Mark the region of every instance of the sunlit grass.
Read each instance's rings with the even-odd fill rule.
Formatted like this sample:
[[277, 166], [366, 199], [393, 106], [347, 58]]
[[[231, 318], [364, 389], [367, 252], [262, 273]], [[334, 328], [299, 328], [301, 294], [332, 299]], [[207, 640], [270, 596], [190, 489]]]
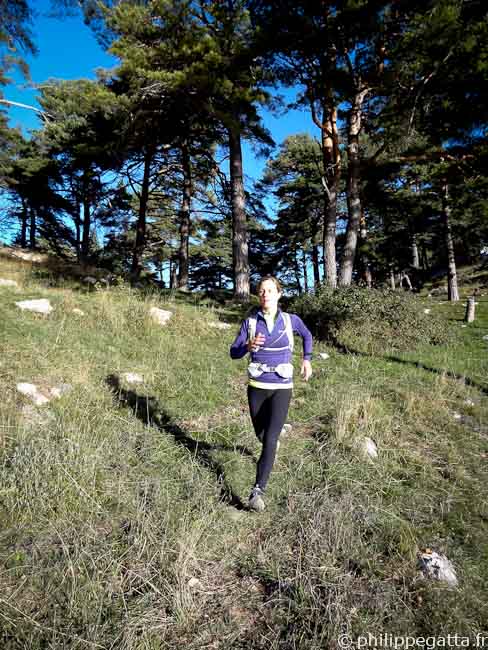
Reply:
[[[0, 324], [0, 420], [1, 608], [0, 637], [2, 648], [292, 648], [315, 649], [333, 647], [340, 633], [476, 634], [487, 620], [488, 492], [486, 461], [488, 450], [487, 350], [488, 304], [480, 298], [476, 322], [462, 329], [462, 305], [431, 304], [446, 319], [457, 319], [458, 336], [451, 348], [428, 347], [394, 355], [342, 354], [318, 342], [315, 349], [331, 354], [325, 361], [314, 355], [314, 377], [308, 385], [297, 379], [289, 420], [294, 428], [282, 441], [267, 492], [267, 510], [260, 516], [245, 509], [260, 447], [250, 427], [245, 392], [245, 360], [233, 363], [227, 354], [243, 310], [231, 305], [203, 304], [194, 297], [135, 290], [124, 286], [89, 292], [74, 281], [48, 286], [49, 275], [34, 279], [29, 264], [0, 260], [0, 276], [19, 280], [20, 290], [1, 288], [2, 318]], [[457, 589], [418, 579], [416, 552], [426, 546], [448, 554], [461, 580]], [[27, 402], [14, 388], [19, 380], [46, 387], [69, 382], [73, 390], [43, 408], [23, 410]], [[47, 296], [55, 308], [48, 318], [18, 310], [15, 300]], [[174, 312], [168, 326], [157, 326], [148, 315], [151, 305]], [[379, 457], [365, 459], [358, 444], [366, 435], [376, 441]], [[129, 385], [122, 375], [129, 371], [142, 374], [144, 383]], [[216, 319], [232, 323], [231, 330], [216, 330], [209, 324]]]

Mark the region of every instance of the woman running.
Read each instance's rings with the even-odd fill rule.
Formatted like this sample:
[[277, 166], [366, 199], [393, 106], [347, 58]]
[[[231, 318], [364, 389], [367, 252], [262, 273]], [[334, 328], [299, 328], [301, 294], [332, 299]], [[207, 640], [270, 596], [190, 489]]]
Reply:
[[285, 423], [292, 394], [293, 382], [293, 367], [291, 363], [293, 348], [293, 332], [299, 333], [303, 341], [303, 358], [301, 366], [301, 375], [307, 382], [312, 374], [311, 358], [312, 354], [312, 335], [298, 315], [285, 313], [278, 308], [278, 302], [282, 294], [281, 284], [274, 276], [264, 276], [258, 284], [259, 308], [243, 321], [239, 332], [230, 349], [231, 359], [240, 359], [250, 352], [248, 399], [251, 418], [256, 435], [262, 444], [262, 450], [257, 466], [256, 481], [249, 498], [249, 508], [259, 512], [265, 509], [264, 493], [275, 458], [279, 436]]

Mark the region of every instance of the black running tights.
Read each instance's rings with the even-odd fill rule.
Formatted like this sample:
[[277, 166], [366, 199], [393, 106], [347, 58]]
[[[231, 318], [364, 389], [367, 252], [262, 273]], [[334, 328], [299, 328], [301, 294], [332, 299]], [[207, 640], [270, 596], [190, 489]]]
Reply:
[[264, 389], [248, 386], [248, 399], [251, 418], [256, 435], [263, 445], [262, 450], [257, 466], [256, 481], [255, 485], [260, 487], [264, 491], [274, 463], [278, 439], [286, 419], [292, 394], [292, 389]]

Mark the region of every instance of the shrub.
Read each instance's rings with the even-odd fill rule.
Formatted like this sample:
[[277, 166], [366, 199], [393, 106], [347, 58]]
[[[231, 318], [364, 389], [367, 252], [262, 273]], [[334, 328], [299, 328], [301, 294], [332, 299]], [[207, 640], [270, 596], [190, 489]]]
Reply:
[[432, 314], [425, 314], [423, 304], [418, 298], [407, 292], [388, 289], [370, 289], [354, 286], [334, 290], [328, 287], [321, 287], [315, 295], [308, 294], [300, 296], [291, 303], [290, 308], [304, 319], [316, 337], [339, 346], [363, 351], [400, 350], [407, 350], [423, 344], [442, 345], [453, 341], [453, 331], [446, 321]]

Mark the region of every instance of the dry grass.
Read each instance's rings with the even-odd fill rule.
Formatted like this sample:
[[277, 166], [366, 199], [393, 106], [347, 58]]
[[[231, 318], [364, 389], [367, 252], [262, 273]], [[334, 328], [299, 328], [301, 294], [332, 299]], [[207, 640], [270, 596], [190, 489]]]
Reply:
[[[341, 355], [330, 349], [329, 361], [314, 360], [314, 379], [309, 385], [297, 382], [290, 418], [293, 428], [281, 446], [268, 488], [267, 509], [260, 517], [243, 508], [254, 477], [258, 446], [247, 415], [243, 361], [235, 364], [227, 355], [235, 330], [213, 330], [207, 323], [219, 319], [234, 322], [235, 312], [122, 287], [88, 293], [74, 283], [52, 289], [31, 277], [29, 264], [0, 260], [0, 276], [20, 280], [22, 291], [0, 289], [4, 311], [0, 333], [0, 513], [4, 524], [0, 540], [0, 637], [2, 649], [120, 648], [126, 650], [183, 648], [313, 650], [336, 647], [340, 633], [442, 634], [449, 631], [477, 633], [486, 619], [487, 485], [483, 454], [488, 454], [486, 394], [442, 371], [450, 366], [483, 372], [485, 360], [479, 334], [464, 330], [458, 348], [448, 351], [429, 349], [403, 356], [427, 362], [437, 373], [392, 359], [363, 355]], [[419, 579], [415, 553], [427, 545], [447, 554], [457, 568], [461, 586], [455, 590]], [[65, 381], [74, 389], [46, 407], [34, 409], [14, 389], [20, 380], [45, 386]], [[48, 318], [19, 312], [13, 302], [25, 295], [50, 298], [56, 309]], [[364, 461], [354, 442], [367, 435], [378, 443], [379, 459]], [[164, 329], [154, 325], [147, 315], [152, 304], [174, 311], [174, 317]], [[142, 373], [144, 384], [129, 386], [121, 377], [128, 370]], [[486, 327], [482, 307], [477, 327]], [[71, 313], [76, 306], [86, 313], [82, 318]]]

